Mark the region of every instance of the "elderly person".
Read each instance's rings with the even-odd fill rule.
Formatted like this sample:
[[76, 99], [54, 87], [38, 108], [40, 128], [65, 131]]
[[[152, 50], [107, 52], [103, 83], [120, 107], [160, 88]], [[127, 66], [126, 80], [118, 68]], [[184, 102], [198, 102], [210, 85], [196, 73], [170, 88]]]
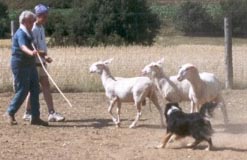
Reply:
[[[43, 62], [42, 62], [47, 69], [47, 63], [51, 63], [52, 59], [47, 55], [47, 48], [45, 36], [45, 31], [43, 26], [46, 22], [48, 17], [48, 9], [45, 5], [39, 4], [34, 8], [34, 10], [37, 17], [37, 18], [36, 22], [35, 22], [32, 30], [34, 42], [39, 52], [43, 52], [42, 57]], [[50, 86], [48, 77], [45, 72], [38, 58], [36, 56], [36, 65], [38, 73], [39, 81], [39, 82], [41, 86], [45, 101], [47, 105], [48, 109], [48, 121], [51, 122], [57, 121], [56, 122], [64, 121], [65, 119], [62, 115], [56, 112], [55, 111], [53, 103], [52, 95], [50, 90]], [[26, 111], [23, 117], [23, 119], [29, 121], [31, 118], [30, 93], [27, 98], [27, 102]]]
[[29, 11], [23, 11], [20, 16], [19, 19], [20, 26], [13, 38], [12, 45], [11, 68], [14, 76], [15, 94], [7, 110], [6, 116], [10, 125], [16, 125], [17, 123], [15, 116], [16, 113], [25, 100], [26, 96], [30, 92], [31, 115], [32, 113], [31, 123], [33, 125], [41, 125], [46, 126], [49, 124], [40, 119], [40, 114], [39, 107], [40, 109], [39, 98], [39, 89], [38, 76], [35, 64], [35, 56], [37, 52], [32, 46], [32, 28], [36, 18], [35, 14]]

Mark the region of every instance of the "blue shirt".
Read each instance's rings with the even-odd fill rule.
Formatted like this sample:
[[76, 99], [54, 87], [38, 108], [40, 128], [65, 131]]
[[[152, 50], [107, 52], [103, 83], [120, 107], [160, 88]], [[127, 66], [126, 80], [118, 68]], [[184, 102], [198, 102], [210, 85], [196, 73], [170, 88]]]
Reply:
[[28, 55], [21, 50], [21, 46], [24, 45], [28, 47], [29, 49], [33, 50], [32, 45], [32, 38], [28, 37], [25, 32], [21, 29], [19, 28], [16, 32], [12, 40], [12, 49], [11, 66], [12, 68], [29, 67], [34, 66], [35, 64], [35, 57], [33, 56]]

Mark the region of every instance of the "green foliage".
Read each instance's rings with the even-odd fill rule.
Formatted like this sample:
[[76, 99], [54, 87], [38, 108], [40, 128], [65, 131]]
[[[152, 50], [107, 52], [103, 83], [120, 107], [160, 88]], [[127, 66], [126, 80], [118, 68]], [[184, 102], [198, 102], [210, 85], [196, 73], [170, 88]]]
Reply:
[[185, 32], [186, 34], [197, 33], [206, 33], [211, 32], [212, 25], [211, 22], [211, 18], [207, 12], [205, 7], [200, 3], [198, 2], [194, 2], [186, 1], [180, 5], [174, 18], [175, 27], [179, 30]]
[[9, 25], [8, 25], [9, 23], [8, 12], [8, 8], [6, 4], [2, 2], [0, 2], [0, 38], [4, 38], [6, 37], [6, 33], [10, 30], [8, 29]]
[[5, 2], [9, 7], [9, 11], [5, 7], [5, 11], [1, 10], [2, 6], [0, 4], [0, 37], [8, 37], [10, 33], [9, 28], [10, 23], [9, 20], [15, 20], [17, 25], [20, 12], [26, 9], [32, 9], [37, 3], [43, 3], [50, 6], [49, 19], [46, 26], [47, 36], [51, 37], [50, 42], [51, 45], [88, 45], [92, 46], [99, 45], [117, 45], [140, 44], [149, 45], [153, 43], [154, 39], [158, 32], [161, 24], [163, 28], [162, 33], [165, 31], [175, 33], [184, 33], [188, 35], [209, 35], [214, 36], [223, 35], [223, 18], [227, 15], [232, 17], [233, 31], [233, 36], [247, 36], [247, 0], [228, 0], [212, 3], [206, 3], [194, 1], [192, 2], [187, 1], [182, 3], [172, 3], [160, 5], [156, 3], [149, 7], [146, 1], [150, 2], [150, 0], [74, 0], [70, 1], [64, 0], [14, 0], [0, 0], [0, 2]]
[[74, 41], [76, 45], [88, 45], [92, 46], [99, 45], [108, 45], [115, 44], [113, 45], [130, 44], [139, 44], [148, 45], [152, 44], [154, 38], [158, 32], [160, 24], [159, 20], [157, 16], [151, 12], [147, 5], [145, 0], [127, 0], [123, 1], [119, 0], [94, 0], [90, 1], [87, 1], [82, 8], [76, 10], [73, 14], [74, 18], [72, 20], [70, 24], [69, 39], [68, 37], [69, 43]]
[[8, 3], [8, 8], [16, 10], [16, 9], [20, 9], [22, 10], [27, 9], [31, 10], [32, 9], [38, 4], [44, 4], [49, 6], [53, 8], [71, 8], [73, 3], [73, 0], [72, 1], [64, 0], [0, 0], [1, 1], [6, 3], [7, 5]]
[[53, 11], [49, 13], [49, 17], [48, 22], [45, 27], [46, 28], [46, 32], [47, 36], [51, 36], [51, 38], [49, 42], [49, 45], [66, 45], [66, 38], [68, 35], [68, 22], [70, 15], [68, 14], [65, 15], [63, 14], [59, 11]]
[[224, 16], [228, 16], [232, 18], [233, 34], [239, 36], [247, 36], [247, 1], [245, 0], [225, 0], [227, 1], [223, 1], [220, 3], [223, 13], [222, 18], [223, 20]]
[[177, 13], [178, 6], [173, 4], [171, 5], [172, 4], [169, 4], [165, 5], [154, 5], [150, 7], [152, 12], [158, 15], [161, 20], [164, 21], [172, 21], [172, 19]]

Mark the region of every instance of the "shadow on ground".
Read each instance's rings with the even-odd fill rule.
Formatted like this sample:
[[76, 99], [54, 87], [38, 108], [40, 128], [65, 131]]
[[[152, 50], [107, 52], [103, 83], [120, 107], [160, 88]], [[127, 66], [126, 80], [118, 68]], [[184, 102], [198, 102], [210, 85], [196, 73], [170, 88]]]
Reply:
[[241, 124], [232, 124], [224, 125], [218, 124], [220, 125], [214, 125], [214, 128], [217, 129], [224, 129], [221, 131], [218, 132], [224, 132], [232, 134], [234, 134], [247, 133], [247, 123], [243, 123]]

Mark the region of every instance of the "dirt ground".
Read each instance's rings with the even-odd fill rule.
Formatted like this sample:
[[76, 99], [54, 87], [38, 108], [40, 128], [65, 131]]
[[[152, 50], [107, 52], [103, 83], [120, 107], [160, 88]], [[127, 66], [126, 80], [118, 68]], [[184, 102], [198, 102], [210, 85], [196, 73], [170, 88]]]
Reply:
[[[136, 111], [132, 104], [123, 104], [122, 111], [121, 117], [122, 121], [121, 128], [115, 128], [107, 111], [107, 102], [103, 93], [78, 93], [66, 94], [73, 103], [73, 109], [69, 107], [59, 94], [53, 94], [56, 108], [58, 112], [66, 116], [66, 121], [58, 123], [50, 123], [50, 127], [43, 127], [31, 126], [26, 122], [21, 120], [24, 110], [24, 106], [18, 111], [17, 116], [18, 126], [11, 126], [7, 125], [3, 117], [0, 117], [0, 159], [5, 160], [47, 159], [52, 160], [58, 159], [61, 160], [88, 159], [86, 160], [107, 159], [122, 159], [127, 160], [138, 159], [159, 160], [157, 159], [178, 160], [247, 160], [247, 154], [247, 90], [236, 90], [232, 91], [224, 91], [223, 95], [227, 104], [228, 112], [230, 119], [230, 123], [226, 128], [223, 124], [223, 118], [220, 110], [215, 110], [215, 116], [212, 120], [214, 130], [213, 141], [215, 148], [213, 151], [205, 151], [206, 144], [202, 143], [194, 150], [183, 148], [186, 144], [192, 141], [191, 137], [170, 144], [167, 149], [155, 149], [155, 146], [159, 144], [164, 133], [165, 129], [160, 128], [160, 122], [158, 113], [153, 105], [150, 112], [149, 103], [143, 109], [142, 117], [138, 124], [137, 128], [133, 129], [128, 128], [135, 115]], [[0, 93], [0, 115], [4, 114], [9, 103], [13, 95], [12, 93]], [[43, 119], [47, 120], [47, 108], [41, 95], [41, 114]], [[189, 103], [183, 103], [182, 105], [185, 111], [189, 111]]]

